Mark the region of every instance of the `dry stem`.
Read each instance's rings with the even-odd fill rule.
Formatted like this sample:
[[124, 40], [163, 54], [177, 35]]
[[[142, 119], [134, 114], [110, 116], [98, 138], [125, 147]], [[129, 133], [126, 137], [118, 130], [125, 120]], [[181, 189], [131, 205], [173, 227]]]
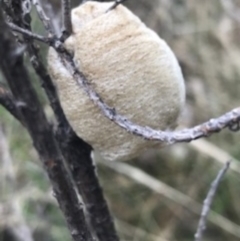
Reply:
[[212, 182], [211, 187], [204, 202], [204, 203], [201, 214], [201, 218], [200, 218], [196, 234], [195, 235], [195, 241], [201, 241], [202, 239], [203, 233], [206, 227], [207, 218], [210, 211], [210, 208], [212, 204], [217, 189], [220, 183], [228, 169], [230, 165], [230, 164], [229, 160], [225, 165], [219, 172], [215, 180]]

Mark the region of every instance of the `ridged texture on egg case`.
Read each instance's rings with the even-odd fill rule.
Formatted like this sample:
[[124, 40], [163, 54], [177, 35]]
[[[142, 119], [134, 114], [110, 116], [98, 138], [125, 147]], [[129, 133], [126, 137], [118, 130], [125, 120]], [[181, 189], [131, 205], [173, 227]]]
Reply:
[[[118, 113], [125, 116], [130, 120], [140, 125], [165, 130], [175, 126], [177, 119], [185, 101], [185, 87], [180, 67], [173, 53], [167, 44], [157, 34], [142, 23], [140, 19], [124, 6], [120, 5], [115, 9], [106, 13], [106, 11], [113, 3], [102, 3], [90, 1], [72, 10], [73, 34], [65, 42], [65, 46], [74, 56], [74, 60], [78, 67], [85, 75], [91, 85], [108, 105], [115, 108]], [[125, 160], [136, 157], [147, 148], [161, 146], [152, 141], [147, 140], [129, 133], [107, 119], [93, 103], [64, 67], [54, 50], [50, 47], [48, 55], [48, 62], [49, 72], [56, 85], [63, 109], [70, 123], [77, 135], [93, 146], [94, 149], [101, 153], [102, 157], [109, 160]]]

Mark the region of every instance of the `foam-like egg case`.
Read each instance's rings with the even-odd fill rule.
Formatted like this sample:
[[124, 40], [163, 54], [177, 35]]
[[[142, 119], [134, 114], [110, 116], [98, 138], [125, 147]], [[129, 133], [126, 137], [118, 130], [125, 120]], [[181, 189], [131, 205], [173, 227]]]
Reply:
[[[112, 3], [87, 2], [72, 11], [72, 19], [74, 34], [67, 39], [65, 43], [66, 48], [74, 54], [74, 60], [78, 67], [85, 75], [95, 90], [109, 106], [114, 107], [118, 113], [125, 116], [132, 121], [140, 125], [164, 130], [174, 126], [185, 100], [185, 91], [183, 77], [177, 61], [173, 53], [166, 43], [154, 32], [145, 26], [140, 19], [125, 7], [120, 5], [116, 9], [106, 12]], [[156, 146], [156, 143], [131, 134], [106, 118], [92, 102], [87, 95], [78, 85], [62, 64], [54, 50], [50, 48], [48, 58], [49, 72], [56, 84], [63, 109], [70, 123], [77, 134], [96, 149], [105, 159], [114, 160], [126, 160], [137, 156], [147, 148]]]

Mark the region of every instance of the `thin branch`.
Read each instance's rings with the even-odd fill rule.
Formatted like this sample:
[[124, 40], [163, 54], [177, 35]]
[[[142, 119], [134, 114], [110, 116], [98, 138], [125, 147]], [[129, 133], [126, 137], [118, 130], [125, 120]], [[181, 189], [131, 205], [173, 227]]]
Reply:
[[71, 14], [71, 0], [62, 0], [62, 9], [63, 25], [63, 36], [61, 38], [64, 40], [69, 37], [72, 33], [72, 29]]
[[74, 78], [77, 83], [85, 92], [94, 103], [102, 112], [106, 117], [119, 126], [129, 132], [135, 135], [140, 136], [146, 139], [154, 141], [159, 141], [168, 145], [181, 142], [189, 142], [203, 137], [207, 137], [214, 133], [219, 132], [225, 128], [229, 128], [229, 130], [234, 131], [239, 131], [240, 127], [240, 107], [234, 109], [217, 118], [213, 119], [189, 129], [185, 129], [177, 131], [166, 131], [156, 130], [149, 127], [143, 127], [132, 122], [125, 117], [115, 112], [115, 108], [110, 107], [103, 101], [98, 93], [92, 88], [84, 74], [77, 68], [71, 55], [64, 47], [61, 41], [54, 39], [51, 44], [56, 50], [60, 56], [65, 66]]
[[[202, 205], [194, 200], [190, 197], [179, 191], [164, 183], [150, 175], [138, 168], [130, 165], [125, 162], [108, 161], [101, 159], [97, 160], [102, 164], [113, 170], [117, 173], [119, 173], [129, 178], [135, 182], [148, 188], [154, 192], [163, 196], [167, 199], [166, 203], [169, 203], [169, 199], [172, 202], [182, 206], [193, 213], [201, 216]], [[240, 237], [240, 226], [230, 220], [211, 210], [209, 214], [209, 221], [223, 230], [233, 235], [239, 239]]]
[[59, 125], [62, 126], [69, 126], [68, 122], [64, 114], [59, 101], [57, 94], [56, 89], [42, 61], [38, 53], [38, 49], [32, 44], [28, 49], [30, 60], [35, 71], [40, 78], [40, 81], [46, 93], [49, 100], [49, 102], [52, 108]]
[[13, 23], [7, 22], [7, 25], [14, 31], [20, 33], [24, 36], [26, 36], [30, 38], [30, 39], [34, 39], [42, 42], [47, 44], [51, 44], [49, 43], [53, 40], [51, 38], [45, 37], [34, 33], [28, 30], [24, 29], [20, 27], [19, 27]]
[[[61, 27], [62, 20], [61, 15], [62, 15], [60, 7], [55, 5], [53, 1], [45, 0], [41, 0], [42, 6], [45, 12], [45, 13], [51, 20], [52, 30], [53, 28], [54, 32], [57, 36], [61, 36], [62, 32], [62, 25]], [[56, 1], [55, 3], [57, 3]]]
[[18, 105], [14, 98], [10, 92], [1, 87], [0, 88], [0, 104], [11, 114], [18, 120], [23, 124], [21, 118], [18, 108]]
[[210, 208], [212, 204], [217, 189], [220, 183], [228, 169], [230, 165], [230, 161], [228, 161], [225, 165], [219, 172], [215, 180], [212, 182], [211, 187], [204, 202], [204, 203], [201, 214], [201, 218], [200, 218], [196, 234], [195, 235], [195, 241], [202, 241], [202, 239], [203, 233], [206, 227], [207, 218], [210, 211]]
[[76, 66], [71, 55], [67, 51], [62, 45], [56, 44], [54, 47], [59, 54], [62, 59], [65, 66], [71, 74], [75, 79], [77, 83], [86, 93], [96, 106], [100, 107], [99, 108], [106, 117], [124, 129], [131, 133], [142, 137], [149, 140], [155, 140], [165, 143], [166, 145], [173, 144], [179, 142], [188, 142], [204, 137], [206, 137], [214, 133], [218, 132], [227, 127], [232, 131], [238, 131], [240, 128], [240, 107], [237, 108], [215, 119], [212, 119], [204, 123], [189, 129], [186, 129], [172, 132], [168, 131], [155, 130], [149, 127], [143, 127], [132, 122], [125, 117], [120, 115], [116, 113], [115, 109], [107, 105], [101, 98], [98, 93], [96, 93], [88, 82], [85, 76]]
[[38, 0], [32, 0], [32, 3], [35, 5], [39, 18], [42, 22], [46, 30], [50, 36], [50, 37], [54, 37], [55, 35], [55, 33], [51, 25], [51, 21], [46, 15]]
[[[46, 93], [57, 120], [60, 126], [64, 126], [69, 125], [61, 107], [57, 94], [56, 89], [44, 65], [40, 55], [39, 54], [39, 49], [35, 44], [33, 41], [34, 39], [28, 35], [24, 35], [24, 39], [26, 43], [28, 55], [29, 55], [30, 61], [35, 71], [40, 78], [40, 82]], [[31, 18], [26, 16], [25, 15], [24, 27], [23, 31], [24, 30], [29, 33], [32, 33], [31, 26]], [[47, 42], [47, 43], [51, 43], [53, 41], [52, 38], [46, 38]], [[42, 10], [43, 14], [45, 15], [44, 11]]]
[[36, 94], [30, 82], [29, 76], [23, 62], [22, 52], [16, 51], [17, 45], [6, 24], [3, 17], [2, 11], [0, 11], [0, 55], [5, 57], [0, 59], [0, 66], [7, 80], [11, 90], [16, 99], [21, 101], [26, 104], [20, 108], [21, 115], [32, 139], [52, 184], [55, 196], [64, 215], [73, 240], [78, 241], [93, 240], [86, 224], [82, 206], [80, 204], [72, 184], [69, 179], [63, 163], [62, 155], [61, 154], [56, 143], [51, 125], [49, 124]]
[[124, 129], [131, 133], [142, 137], [149, 140], [155, 140], [166, 143], [166, 145], [173, 144], [179, 142], [189, 142], [203, 137], [207, 137], [214, 133], [218, 132], [227, 127], [231, 130], [235, 131], [239, 131], [240, 113], [240, 107], [233, 110], [215, 119], [212, 119], [204, 123], [189, 129], [186, 129], [174, 132], [166, 131], [155, 130], [149, 127], [143, 127], [132, 122], [125, 117], [120, 115], [116, 113], [115, 109], [108, 106], [101, 98], [92, 88], [87, 81], [84, 75], [76, 69], [73, 60], [71, 66], [65, 61], [66, 66], [73, 75], [79, 86], [83, 88], [85, 92], [89, 95], [90, 99], [97, 105], [105, 116], [112, 121]]

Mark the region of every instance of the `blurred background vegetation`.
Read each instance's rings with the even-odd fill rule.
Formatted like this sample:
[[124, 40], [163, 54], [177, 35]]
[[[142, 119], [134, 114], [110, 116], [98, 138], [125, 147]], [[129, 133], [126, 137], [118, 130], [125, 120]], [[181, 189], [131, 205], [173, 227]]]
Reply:
[[[200, 206], [204, 199], [212, 181], [225, 161], [232, 159], [232, 165], [218, 191], [212, 207], [213, 211], [210, 216], [204, 240], [219, 241], [227, 240], [231, 241], [240, 240], [240, 162], [239, 133], [232, 133], [226, 130], [207, 139], [200, 140], [189, 144], [180, 144], [157, 151], [149, 151], [138, 159], [122, 164], [112, 164], [104, 163], [98, 165], [98, 174], [117, 226], [121, 240], [150, 241], [184, 241], [193, 240], [199, 218]], [[186, 107], [180, 121], [180, 127], [192, 126], [222, 114], [231, 109], [239, 106], [240, 78], [240, 1], [222, 0], [150, 0], [129, 0], [125, 3], [134, 12], [150, 27], [169, 43], [180, 62], [185, 77], [187, 90], [187, 100]], [[12, 241], [17, 234], [19, 240], [31, 241], [33, 236], [35, 241], [66, 241], [71, 239], [61, 214], [51, 193], [51, 188], [27, 133], [22, 126], [0, 106], [0, 241]], [[31, 75], [47, 113], [51, 116], [51, 112], [41, 88], [37, 83], [37, 79], [26, 58]], [[41, 33], [42, 29], [33, 12], [33, 26], [36, 31]], [[52, 0], [54, 13], [59, 16], [59, 0]], [[0, 84], [4, 84], [4, 79], [0, 76]], [[73, 1], [73, 5], [78, 5], [79, 1]], [[50, 11], [49, 4], [45, 10]], [[23, 240], [19, 235], [24, 234]]]

